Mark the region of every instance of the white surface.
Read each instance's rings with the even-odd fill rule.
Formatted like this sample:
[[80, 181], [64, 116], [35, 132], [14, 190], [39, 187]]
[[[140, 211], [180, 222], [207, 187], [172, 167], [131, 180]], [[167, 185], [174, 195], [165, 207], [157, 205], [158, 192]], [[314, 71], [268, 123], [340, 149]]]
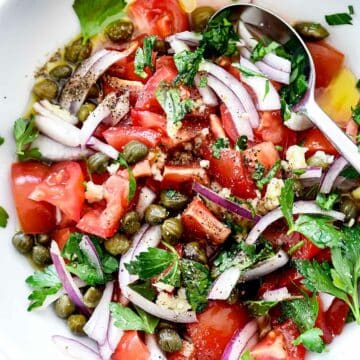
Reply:
[[[1, 195], [0, 204], [8, 210], [10, 219], [7, 229], [0, 231], [1, 246], [0, 255], [0, 284], [1, 288], [0, 303], [0, 360], [44, 360], [48, 359], [57, 360], [65, 359], [52, 344], [50, 336], [54, 334], [67, 334], [65, 322], [56, 318], [51, 308], [44, 312], [26, 313], [29, 290], [24, 282], [25, 278], [32, 273], [32, 269], [25, 259], [14, 250], [11, 244], [11, 237], [16, 228], [16, 219], [12, 202], [9, 184], [10, 165], [13, 160], [14, 145], [12, 140], [11, 131], [13, 122], [25, 109], [33, 80], [32, 75], [35, 69], [42, 64], [49, 55], [65, 42], [72, 38], [79, 30], [76, 18], [71, 8], [72, 0], [0, 0], [0, 29], [1, 39], [0, 62], [0, 116], [1, 122], [0, 135], [6, 137], [6, 143], [0, 147], [0, 157], [2, 161], [0, 172]], [[322, 15], [340, 11], [347, 11], [347, 6], [352, 3], [355, 7], [355, 13], [360, 14], [359, 0], [258, 0], [255, 2], [265, 4], [289, 19], [325, 21]], [[348, 54], [348, 62], [355, 73], [360, 77], [360, 48], [357, 43], [360, 36], [360, 27], [359, 16], [355, 15], [354, 26], [345, 26], [329, 27], [331, 32], [330, 40], [341, 50]], [[360, 326], [351, 323], [345, 330], [329, 347], [330, 352], [319, 355], [310, 355], [309, 360], [355, 360], [359, 358], [357, 351], [360, 334]], [[198, 0], [210, 4], [221, 4], [230, 2], [225, 0]]]

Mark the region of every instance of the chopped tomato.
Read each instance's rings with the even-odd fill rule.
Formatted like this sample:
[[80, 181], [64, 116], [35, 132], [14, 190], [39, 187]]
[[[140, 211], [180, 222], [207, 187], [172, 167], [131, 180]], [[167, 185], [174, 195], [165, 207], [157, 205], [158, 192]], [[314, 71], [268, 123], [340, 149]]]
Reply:
[[166, 132], [166, 117], [162, 115], [150, 111], [144, 110], [132, 109], [131, 112], [131, 117], [133, 124], [133, 125], [149, 129], [153, 129], [158, 131], [161, 130], [162, 132]]
[[331, 331], [334, 335], [340, 335], [345, 325], [346, 321], [349, 311], [349, 306], [343, 301], [339, 299], [335, 298], [332, 303], [329, 309], [326, 311], [325, 316], [327, 325]]
[[197, 181], [206, 184], [210, 182], [206, 174], [206, 171], [198, 165], [194, 164], [195, 165], [183, 166], [171, 165], [167, 165], [164, 167], [163, 178], [163, 183], [169, 186], [183, 183], [189, 181]]
[[122, 360], [127, 359], [146, 360], [150, 360], [150, 353], [147, 347], [144, 343], [140, 338], [137, 331], [125, 331], [125, 332], [111, 357], [111, 360]]
[[264, 166], [267, 171], [280, 159], [279, 154], [272, 142], [263, 142], [256, 145], [244, 151], [244, 158], [246, 166], [249, 166], [252, 170], [256, 169], [257, 162]]
[[185, 13], [181, 8], [177, 0], [158, 1], [156, 0], [137, 0], [131, 4], [128, 11], [129, 15], [133, 18], [136, 26], [141, 33], [156, 35], [164, 38], [174, 33], [180, 32], [188, 30], [189, 26], [188, 16]]
[[13, 163], [11, 170], [11, 181], [13, 196], [18, 217], [20, 222], [21, 228], [25, 233], [34, 234], [49, 233], [55, 228], [56, 222], [55, 207], [47, 202], [40, 202], [34, 201], [28, 198], [38, 184], [39, 184], [45, 179], [49, 172], [49, 167], [43, 164], [36, 162], [25, 162], [23, 163]]
[[221, 121], [227, 136], [228, 136], [235, 144], [239, 136], [238, 132], [235, 126], [231, 115], [227, 108], [224, 104], [221, 104], [220, 108], [221, 114]]
[[311, 129], [306, 131], [302, 133], [301, 139], [302, 137], [303, 146], [307, 148], [306, 156], [308, 157], [312, 155], [317, 151], [323, 151], [328, 154], [334, 155], [338, 155], [338, 152], [320, 130], [316, 128]]
[[194, 198], [194, 199], [185, 210], [182, 215], [182, 220], [185, 228], [188, 232], [196, 237], [205, 238], [209, 239], [212, 243], [216, 244], [220, 244], [224, 242], [231, 232], [229, 228], [227, 227], [216, 218], [199, 198]]
[[198, 315], [198, 323], [187, 324], [187, 330], [196, 348], [197, 360], [219, 360], [226, 346], [236, 331], [241, 330], [250, 319], [244, 306], [238, 304], [230, 305], [224, 301], [211, 301], [205, 311]]
[[119, 226], [119, 223], [128, 206], [128, 198], [129, 180], [117, 175], [112, 175], [104, 184], [104, 195], [106, 202], [106, 207], [104, 210], [96, 209], [92, 209], [85, 213], [76, 226], [84, 232], [96, 235], [105, 238], [113, 236], [116, 232]]
[[285, 349], [285, 340], [283, 335], [279, 332], [274, 331], [270, 331], [262, 340], [251, 349], [250, 353], [252, 358], [259, 360], [289, 360], [288, 354]]
[[139, 162], [135, 164], [132, 168], [133, 174], [135, 178], [150, 176], [152, 175], [151, 168], [149, 160], [145, 159], [145, 160]]
[[71, 230], [69, 227], [65, 227], [67, 228], [57, 229], [52, 233], [52, 239], [55, 240], [60, 250], [62, 250], [70, 236], [71, 232]]
[[129, 97], [131, 106], [134, 106], [140, 93], [143, 90], [144, 86], [140, 81], [134, 81], [126, 80], [115, 77], [108, 76], [104, 76], [102, 81], [104, 96], [108, 95], [109, 93], [114, 92], [117, 94], [122, 94], [125, 92], [129, 92]]
[[159, 144], [161, 136], [159, 132], [151, 129], [147, 129], [140, 127], [133, 126], [131, 127], [113, 127], [106, 130], [103, 134], [108, 144], [109, 144], [118, 150], [121, 151], [125, 145], [131, 141], [135, 140], [141, 142], [150, 147], [154, 147]]
[[29, 198], [35, 201], [45, 201], [57, 207], [67, 215], [71, 219], [78, 222], [83, 207], [85, 198], [84, 179], [80, 165], [76, 162], [70, 161], [66, 161], [57, 163], [50, 168], [50, 172], [42, 182], [35, 187], [34, 191], [30, 194]]
[[343, 54], [328, 44], [324, 42], [308, 42], [307, 45], [313, 58], [315, 64], [316, 74], [316, 88], [324, 87], [328, 86], [331, 80], [335, 77], [342, 67], [344, 58], [344, 54]]
[[197, 360], [196, 351], [193, 343], [187, 340], [183, 340], [182, 347], [180, 351], [175, 352], [168, 355], [167, 359], [170, 360]]
[[156, 60], [156, 70], [160, 69], [161, 67], [172, 68], [176, 70], [176, 66], [175, 65], [173, 56], [172, 56], [164, 55], [166, 56], [162, 56]]
[[332, 330], [328, 327], [326, 315], [323, 309], [323, 305], [320, 297], [318, 296], [317, 298], [319, 310], [318, 309], [318, 314], [317, 318], [315, 322], [315, 327], [321, 329], [323, 333], [322, 337], [325, 343], [327, 344], [331, 343], [334, 337]]
[[220, 120], [218, 116], [214, 114], [211, 114], [210, 117], [210, 129], [215, 138], [226, 138], [226, 135]]

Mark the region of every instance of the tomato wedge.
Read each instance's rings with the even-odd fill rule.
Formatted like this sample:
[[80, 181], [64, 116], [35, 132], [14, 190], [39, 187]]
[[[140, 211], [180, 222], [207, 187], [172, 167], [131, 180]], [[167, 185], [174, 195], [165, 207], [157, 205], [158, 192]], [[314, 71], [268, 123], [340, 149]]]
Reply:
[[169, 187], [178, 185], [188, 181], [196, 181], [204, 184], [208, 184], [209, 180], [206, 174], [206, 171], [198, 165], [194, 164], [195, 165], [185, 166], [166, 165], [164, 169], [163, 176], [163, 183]]
[[131, 111], [131, 117], [133, 124], [133, 125], [149, 129], [152, 129], [163, 132], [166, 132], [166, 117], [150, 111], [145, 110], [133, 109]]
[[334, 155], [338, 155], [337, 151], [334, 147], [318, 128], [313, 128], [306, 131], [301, 135], [303, 146], [307, 148], [306, 156], [308, 157], [312, 155], [317, 151], [323, 151], [328, 154]]
[[43, 181], [49, 173], [49, 167], [40, 163], [30, 161], [32, 162], [16, 163], [13, 164], [11, 170], [11, 178], [12, 192], [18, 217], [20, 222], [21, 228], [25, 233], [34, 234], [49, 233], [55, 228], [56, 222], [55, 207], [47, 202], [40, 202], [29, 199], [29, 195], [33, 192], [37, 185]]
[[221, 104], [220, 108], [221, 114], [221, 121], [226, 134], [235, 144], [239, 136], [235, 126], [231, 115], [227, 108], [224, 104]]
[[146, 360], [150, 360], [150, 353], [147, 347], [140, 338], [137, 331], [125, 331], [125, 332], [120, 341], [115, 351], [111, 357], [111, 360], [122, 360], [127, 359]]
[[255, 169], [258, 162], [265, 167], [267, 171], [280, 159], [279, 154], [272, 142], [263, 142], [256, 145], [244, 151], [245, 164], [251, 168]]

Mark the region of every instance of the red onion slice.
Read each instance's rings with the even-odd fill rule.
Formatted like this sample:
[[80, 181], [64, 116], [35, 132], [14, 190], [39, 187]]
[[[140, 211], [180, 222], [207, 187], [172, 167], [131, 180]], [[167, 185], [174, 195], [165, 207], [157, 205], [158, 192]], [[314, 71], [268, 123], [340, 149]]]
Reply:
[[59, 248], [57, 244], [54, 240], [51, 242], [50, 253], [56, 271], [65, 291], [73, 302], [79, 309], [83, 313], [86, 315], [90, 315], [90, 311], [84, 304], [82, 295], [75, 283], [71, 275], [66, 268], [65, 263], [60, 253]]
[[36, 112], [40, 115], [47, 117], [54, 118], [60, 118], [60, 119], [69, 123], [73, 125], [76, 125], [78, 121], [77, 117], [70, 114], [67, 110], [63, 109], [59, 106], [51, 103], [47, 100], [41, 100], [40, 102], [34, 103], [33, 107]]
[[245, 347], [244, 352], [248, 350], [251, 350], [259, 341], [259, 337], [258, 333], [257, 333], [253, 335], [250, 339], [246, 345], [246, 349]]
[[339, 175], [349, 164], [345, 158], [341, 157], [338, 157], [333, 163], [325, 176], [321, 185], [320, 192], [325, 194], [329, 194], [331, 191], [337, 178]]
[[169, 38], [169, 43], [171, 48], [175, 54], [181, 53], [181, 52], [185, 51], [189, 51], [190, 49], [186, 44], [186, 43], [182, 41], [175, 38], [171, 38], [170, 40]]
[[108, 144], [105, 143], [101, 141], [94, 137], [91, 137], [87, 143], [87, 146], [94, 150], [101, 152], [106, 155], [112, 159], [117, 160], [119, 155], [119, 152], [114, 148]]
[[203, 103], [208, 106], [213, 107], [218, 105], [218, 100], [215, 93], [213, 92], [209, 86], [201, 87], [200, 85], [201, 81], [201, 77], [198, 73], [194, 78], [195, 85], [200, 94], [202, 98]]
[[109, 325], [107, 333], [107, 342], [109, 345], [110, 349], [114, 352], [122, 337], [124, 333], [124, 331], [116, 326], [115, 327], [114, 320], [110, 313], [110, 318]]
[[[248, 76], [242, 75], [241, 80], [246, 84], [252, 89], [257, 99], [257, 109], [261, 111], [277, 110], [281, 109], [280, 98], [278, 93], [270, 81], [266, 77], [256, 76]], [[240, 64], [244, 67], [262, 75], [263, 75], [261, 71], [251, 62], [243, 57], [240, 57]]]
[[105, 343], [100, 345], [98, 345], [99, 353], [101, 357], [102, 360], [111, 360], [111, 355], [112, 355], [114, 351], [110, 348], [110, 346], [106, 340]]
[[146, 208], [154, 202], [156, 198], [156, 194], [149, 188], [145, 186], [140, 191], [138, 201], [136, 206], [136, 210], [138, 213], [141, 219], [143, 218]]
[[117, 125], [128, 113], [130, 109], [130, 101], [129, 97], [130, 95], [129, 91], [126, 91], [126, 92], [118, 97], [117, 102], [115, 106], [112, 110], [112, 116], [104, 120], [104, 123], [113, 126]]
[[214, 91], [220, 98], [224, 103], [228, 109], [231, 115], [233, 122], [238, 134], [238, 136], [242, 135], [246, 135], [248, 139], [252, 141], [254, 139], [254, 135], [251, 127], [250, 122], [245, 113], [244, 115], [244, 109], [238, 98], [235, 95], [226, 85], [216, 78], [208, 74], [208, 86], [214, 90]]
[[174, 35], [173, 36], [177, 39], [185, 42], [192, 46], [198, 46], [198, 45], [202, 38], [202, 35], [199, 33], [197, 33], [189, 31], [185, 31], [183, 32], [177, 33]]
[[[293, 214], [316, 214], [330, 217], [336, 220], [344, 221], [345, 217], [343, 213], [336, 211], [326, 211], [320, 208], [315, 202], [311, 201], [298, 201], [294, 203]], [[264, 215], [261, 220], [254, 226], [248, 235], [246, 243], [250, 244], [254, 244], [266, 228], [273, 223], [283, 217], [280, 207]]]
[[262, 297], [264, 301], [277, 301], [279, 302], [288, 299], [292, 297], [287, 288], [288, 287], [283, 287], [273, 290], [269, 290], [265, 291]]
[[95, 247], [93, 243], [88, 235], [84, 235], [81, 240], [79, 244], [79, 248], [86, 254], [91, 265], [97, 270], [98, 274], [102, 277], [104, 276], [103, 270], [100, 258]]
[[223, 272], [214, 282], [208, 296], [208, 299], [217, 300], [224, 300], [228, 299], [233, 289], [236, 285], [239, 279], [241, 274], [241, 270], [236, 267], [231, 267]]
[[239, 360], [241, 356], [245, 350], [248, 343], [251, 338], [256, 334], [258, 330], [258, 326], [256, 321], [252, 320], [245, 325], [241, 330], [237, 331], [230, 341], [227, 345], [222, 355], [221, 360]]
[[335, 182], [333, 187], [340, 190], [344, 191], [348, 191], [353, 189], [359, 186], [360, 184], [359, 179], [348, 179], [342, 176], [338, 176]]
[[160, 348], [157, 342], [156, 337], [154, 334], [145, 334], [145, 343], [147, 346], [150, 353], [150, 357], [149, 360], [166, 360], [167, 358], [163, 351]]
[[253, 216], [253, 215], [248, 209], [244, 208], [237, 204], [229, 200], [224, 198], [212, 190], [196, 182], [193, 185], [193, 190], [204, 197], [227, 210], [247, 219], [257, 222], [262, 218], [258, 215]]
[[52, 339], [55, 344], [65, 355], [75, 359], [84, 360], [104, 360], [100, 357], [99, 353], [92, 349], [86, 345], [74, 339], [58, 335], [53, 335]]
[[86, 75], [94, 64], [101, 58], [106, 55], [109, 51], [110, 50], [103, 49], [96, 52], [90, 57], [82, 62], [78, 68], [75, 71], [72, 77], [72, 80], [76, 75], [79, 82], [80, 78]]
[[298, 177], [302, 180], [305, 179], [317, 179], [321, 178], [322, 174], [322, 168], [320, 167], [309, 167], [303, 170], [306, 171]]

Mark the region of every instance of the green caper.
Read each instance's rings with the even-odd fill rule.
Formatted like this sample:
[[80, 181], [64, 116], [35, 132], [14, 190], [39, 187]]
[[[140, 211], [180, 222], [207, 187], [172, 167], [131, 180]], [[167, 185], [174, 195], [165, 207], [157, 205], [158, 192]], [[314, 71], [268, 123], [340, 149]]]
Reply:
[[177, 328], [177, 327], [175, 323], [169, 322], [165, 320], [161, 320], [158, 324], [156, 328], [159, 331], [163, 329], [172, 329], [176, 330]]
[[168, 329], [163, 329], [159, 331], [158, 336], [158, 343], [160, 347], [163, 351], [172, 353], [173, 352], [179, 351], [182, 347], [182, 340], [179, 334], [173, 329], [167, 328]]
[[182, 236], [183, 232], [183, 225], [181, 219], [177, 218], [170, 218], [166, 220], [165, 220], [163, 224], [161, 226], [161, 232], [163, 240], [168, 243], [174, 245], [179, 241]]
[[179, 192], [174, 190], [169, 189], [167, 190], [163, 190], [160, 195], [160, 203], [168, 209], [173, 210], [180, 210], [184, 209], [188, 201], [188, 198], [184, 195]]
[[109, 157], [102, 153], [95, 153], [88, 158], [87, 161], [88, 170], [92, 173], [102, 173], [106, 171], [107, 167], [109, 164]]
[[80, 122], [85, 122], [91, 112], [95, 110], [96, 106], [95, 104], [87, 102], [88, 103], [84, 103], [80, 108], [77, 114], [77, 116]]
[[349, 196], [343, 196], [340, 203], [340, 211], [344, 213], [345, 215], [346, 220], [349, 220], [357, 217], [358, 210], [355, 201]]
[[206, 28], [208, 21], [213, 14], [215, 13], [215, 9], [211, 7], [207, 6], [202, 6], [204, 7], [199, 7], [192, 12], [191, 15], [191, 25], [193, 30], [197, 32], [202, 32]]
[[115, 256], [125, 254], [131, 246], [131, 242], [125, 235], [121, 234], [116, 234], [111, 238], [105, 241], [104, 244], [105, 248], [110, 254]]
[[73, 303], [70, 299], [68, 295], [64, 294], [55, 302], [55, 311], [57, 315], [61, 318], [67, 318], [74, 313], [75, 309], [75, 305]]
[[140, 218], [139, 214], [135, 211], [131, 211], [131, 212], [126, 213], [122, 220], [121, 225], [121, 230], [125, 232], [126, 234], [131, 235], [135, 234], [140, 228], [141, 227]]
[[96, 84], [94, 84], [90, 89], [87, 95], [87, 98], [94, 99], [98, 98], [99, 94], [100, 94], [100, 90], [98, 85]]
[[35, 84], [32, 91], [35, 94], [38, 99], [44, 99], [51, 100], [55, 99], [58, 93], [58, 86], [53, 80], [47, 79], [43, 79]]
[[36, 237], [36, 244], [44, 245], [45, 246], [49, 244], [51, 240], [51, 237], [47, 234], [38, 234]]
[[123, 155], [128, 164], [133, 164], [145, 158], [148, 153], [148, 147], [144, 144], [140, 142], [136, 141], [131, 141], [125, 145], [123, 151]]
[[329, 32], [319, 23], [311, 22], [302, 22], [295, 24], [295, 28], [301, 36], [302, 37], [307, 40], [318, 41], [324, 39], [329, 36]]
[[145, 220], [148, 224], [153, 225], [161, 224], [167, 217], [168, 215], [168, 211], [163, 207], [159, 205], [151, 204], [153, 205], [148, 206], [145, 211]]
[[107, 36], [109, 37], [109, 39], [115, 42], [120, 41], [125, 41], [130, 39], [132, 35], [134, 30], [134, 26], [133, 23], [127, 20], [120, 20], [111, 24], [107, 27], [105, 31]]
[[166, 55], [168, 52], [169, 46], [167, 42], [161, 39], [156, 39], [155, 43], [154, 44], [153, 50], [159, 54], [157, 55]]
[[81, 38], [77, 40], [76, 40], [70, 44], [70, 45], [65, 48], [65, 59], [70, 62], [74, 64], [78, 63], [86, 59], [90, 56], [92, 50], [92, 46], [90, 42], [88, 40], [84, 45], [83, 43], [83, 39]]
[[70, 77], [72, 73], [72, 68], [68, 65], [59, 65], [55, 67], [49, 72], [50, 76], [57, 80], [65, 79]]
[[16, 233], [15, 233], [13, 237], [12, 238], [12, 242], [14, 246], [20, 253], [24, 254], [29, 253], [32, 249], [34, 245], [34, 239], [32, 235], [26, 234], [20, 231]]
[[232, 291], [228, 299], [226, 300], [228, 304], [233, 305], [237, 303], [239, 301], [240, 297], [240, 292], [238, 288], [236, 286]]
[[83, 335], [84, 333], [83, 329], [87, 321], [86, 317], [84, 315], [80, 314], [76, 314], [74, 315], [70, 315], [68, 318], [67, 323], [70, 330], [72, 332], [75, 334], [79, 335]]
[[207, 257], [206, 252], [201, 246], [198, 242], [190, 242], [185, 245], [184, 250], [184, 257], [204, 264], [207, 264], [208, 260]]
[[96, 288], [94, 287], [90, 287], [86, 292], [84, 295], [83, 300], [85, 305], [90, 308], [95, 308], [98, 304], [102, 296], [102, 292]]
[[51, 263], [51, 258], [50, 254], [49, 249], [44, 246], [40, 245], [35, 245], [32, 250], [32, 258], [35, 263], [39, 265], [45, 265]]

